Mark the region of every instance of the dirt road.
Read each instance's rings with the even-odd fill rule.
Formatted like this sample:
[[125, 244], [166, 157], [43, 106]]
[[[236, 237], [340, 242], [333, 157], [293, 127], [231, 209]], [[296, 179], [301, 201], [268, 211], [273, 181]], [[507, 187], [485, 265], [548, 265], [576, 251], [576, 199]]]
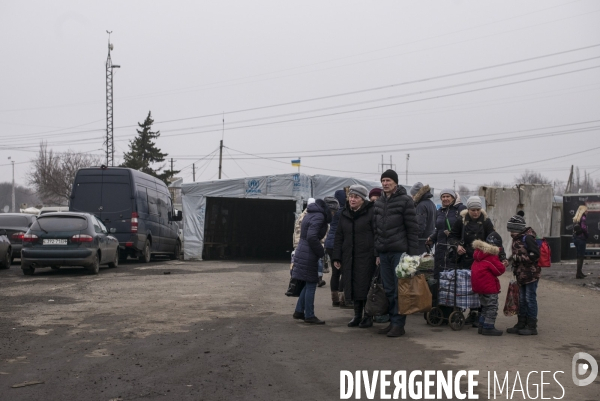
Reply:
[[[530, 394], [515, 391], [512, 399], [532, 399], [543, 380], [545, 397], [569, 400], [600, 400], [600, 378], [586, 387], [575, 386], [571, 377], [572, 359], [576, 352], [585, 352], [600, 360], [600, 293], [591, 282], [600, 282], [598, 265], [585, 265], [591, 273], [584, 288], [580, 280], [570, 280], [572, 265], [557, 265], [547, 271], [549, 279], [543, 279], [538, 290], [540, 335], [530, 337], [506, 335], [494, 338], [477, 335], [476, 329], [468, 328], [456, 332], [447, 327], [428, 327], [421, 315], [408, 317], [405, 336], [395, 339], [376, 334], [377, 325], [370, 329], [347, 328], [353, 311], [331, 307], [328, 285], [317, 290], [316, 315], [327, 322], [326, 326], [314, 327], [291, 319], [296, 299], [283, 296], [289, 276], [287, 263], [157, 261], [146, 265], [130, 262], [113, 269], [103, 268], [97, 277], [78, 269], [40, 270], [32, 277], [24, 277], [16, 264], [10, 270], [0, 270], [0, 400], [340, 400], [340, 371], [413, 370], [479, 370], [477, 393], [480, 399], [488, 399], [487, 380], [489, 370], [503, 379], [508, 371], [510, 391], [514, 390], [517, 373]], [[496, 325], [502, 329], [512, 326], [517, 319], [500, 316]], [[503, 289], [507, 287], [509, 276], [502, 278]], [[506, 400], [506, 389], [497, 398]], [[552, 372], [541, 379], [540, 371]]]

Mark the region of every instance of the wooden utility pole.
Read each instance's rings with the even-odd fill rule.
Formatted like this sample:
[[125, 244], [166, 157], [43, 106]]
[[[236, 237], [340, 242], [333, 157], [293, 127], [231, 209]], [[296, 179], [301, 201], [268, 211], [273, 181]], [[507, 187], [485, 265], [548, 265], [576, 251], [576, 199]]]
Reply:
[[565, 191], [565, 193], [570, 193], [572, 192], [573, 182], [573, 177], [574, 167], [572, 164], [569, 177]]
[[195, 162], [193, 165], [193, 182], [195, 182]]
[[222, 120], [223, 124], [222, 138], [220, 141], [220, 149], [219, 164], [218, 179], [221, 179], [222, 169], [222, 153], [223, 147], [224, 129], [224, 115]]

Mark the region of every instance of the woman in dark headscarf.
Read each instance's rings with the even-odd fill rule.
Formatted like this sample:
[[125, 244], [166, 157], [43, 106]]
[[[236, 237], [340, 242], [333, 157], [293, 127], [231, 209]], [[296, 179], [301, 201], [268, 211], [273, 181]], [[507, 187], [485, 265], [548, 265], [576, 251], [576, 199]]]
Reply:
[[373, 203], [369, 201], [367, 189], [361, 185], [351, 185], [348, 194], [348, 207], [342, 211], [336, 232], [333, 256], [334, 267], [342, 270], [342, 278], [344, 282], [344, 288], [345, 298], [353, 300], [355, 316], [348, 324], [349, 327], [357, 327], [365, 328], [373, 326], [372, 317], [367, 315], [362, 316], [375, 266], [374, 239], [375, 234], [372, 225], [373, 211]]

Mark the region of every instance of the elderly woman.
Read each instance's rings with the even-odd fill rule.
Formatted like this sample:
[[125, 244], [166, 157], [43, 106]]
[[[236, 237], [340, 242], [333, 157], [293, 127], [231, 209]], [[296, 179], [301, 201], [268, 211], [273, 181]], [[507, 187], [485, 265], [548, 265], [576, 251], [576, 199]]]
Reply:
[[342, 278], [344, 282], [345, 299], [351, 299], [354, 303], [354, 318], [348, 323], [348, 327], [354, 327], [367, 328], [373, 325], [372, 317], [365, 314], [363, 319], [363, 311], [366, 301], [371, 281], [375, 268], [374, 239], [375, 234], [372, 226], [373, 208], [373, 203], [369, 201], [367, 189], [361, 185], [352, 185], [349, 190], [348, 195], [349, 208], [344, 209], [340, 217], [335, 237], [333, 260], [335, 268], [342, 269]]
[[322, 199], [318, 199], [313, 203], [307, 206], [307, 215], [303, 218], [301, 225], [301, 232], [299, 242], [294, 255], [294, 263], [292, 273], [292, 278], [302, 281], [306, 283], [300, 294], [293, 316], [294, 319], [301, 319], [310, 324], [325, 324], [325, 322], [320, 320], [315, 316], [314, 309], [314, 300], [317, 284], [319, 282], [318, 269], [319, 260], [324, 256], [324, 249], [320, 241], [325, 237], [332, 216], [326, 203]]
[[[485, 241], [491, 233], [495, 231], [492, 221], [487, 217], [487, 213], [483, 210], [481, 199], [477, 196], [471, 196], [467, 201], [466, 205], [467, 209], [460, 212], [460, 217], [454, 224], [450, 233], [448, 243], [451, 245], [456, 245], [459, 260], [457, 268], [462, 269], [466, 269], [470, 270], [474, 260], [474, 251], [473, 242], [476, 240]], [[479, 317], [476, 310], [472, 309], [465, 323], [478, 327], [479, 321]], [[504, 260], [505, 253], [501, 250], [500, 259]]]
[[453, 261], [448, 259], [448, 241], [451, 230], [456, 221], [460, 219], [460, 213], [467, 208], [461, 203], [456, 202], [458, 197], [454, 190], [450, 189], [443, 189], [440, 196], [442, 207], [437, 210], [434, 233], [427, 239], [427, 244], [431, 246], [435, 246], [435, 257], [434, 278], [439, 279], [440, 272], [453, 267]]

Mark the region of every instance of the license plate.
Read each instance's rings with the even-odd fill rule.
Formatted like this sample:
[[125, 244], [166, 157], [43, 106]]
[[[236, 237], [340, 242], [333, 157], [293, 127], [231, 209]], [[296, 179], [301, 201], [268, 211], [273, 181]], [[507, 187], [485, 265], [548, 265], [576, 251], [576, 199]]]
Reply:
[[43, 239], [43, 245], [67, 245], [67, 239]]

